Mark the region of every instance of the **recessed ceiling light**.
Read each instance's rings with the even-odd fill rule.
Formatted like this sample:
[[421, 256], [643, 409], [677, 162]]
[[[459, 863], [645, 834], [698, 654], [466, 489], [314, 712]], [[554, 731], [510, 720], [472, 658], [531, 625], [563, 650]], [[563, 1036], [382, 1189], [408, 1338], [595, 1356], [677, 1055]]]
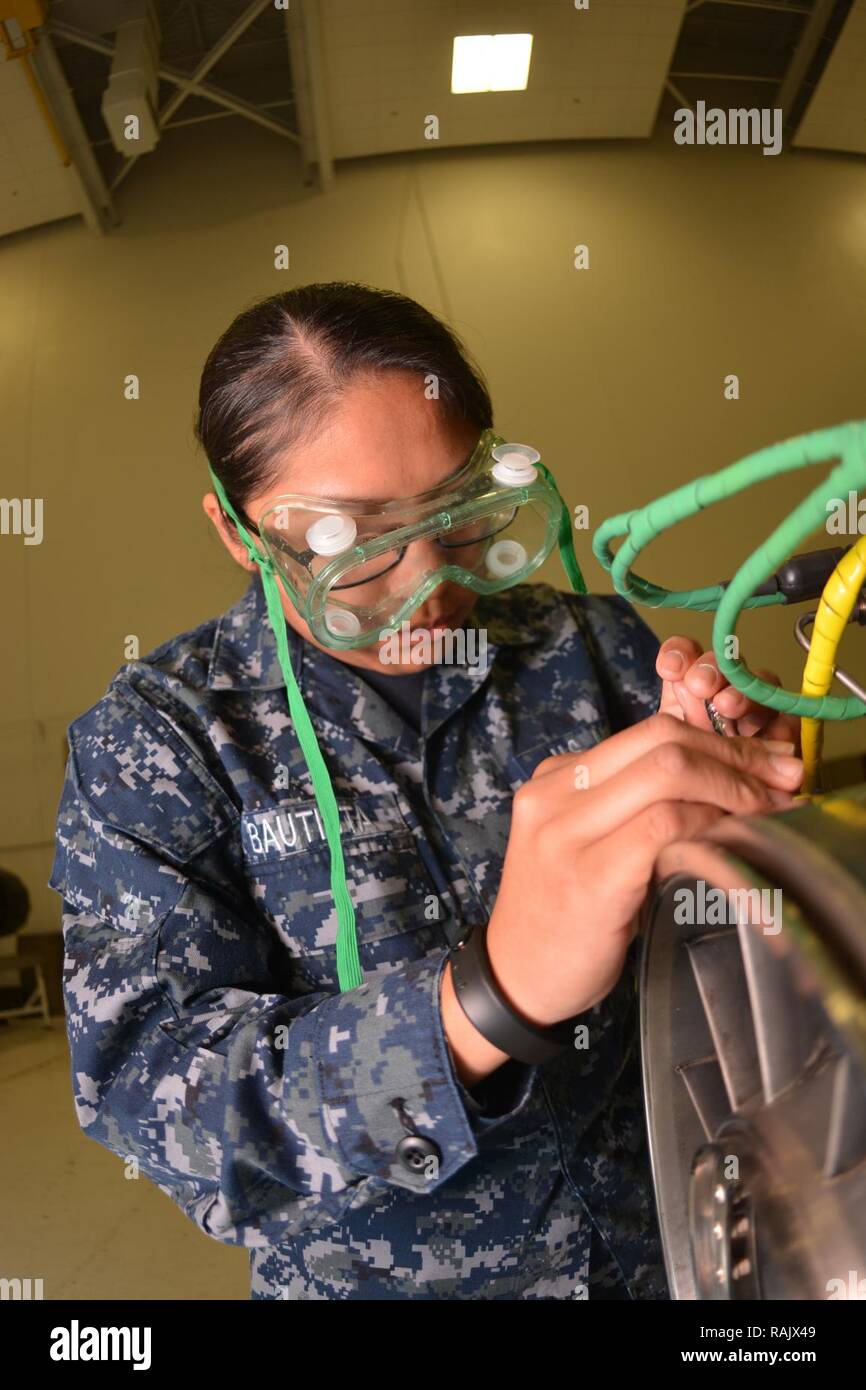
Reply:
[[454, 37], [453, 49], [451, 91], [456, 93], [526, 90], [533, 38], [532, 34], [486, 34]]

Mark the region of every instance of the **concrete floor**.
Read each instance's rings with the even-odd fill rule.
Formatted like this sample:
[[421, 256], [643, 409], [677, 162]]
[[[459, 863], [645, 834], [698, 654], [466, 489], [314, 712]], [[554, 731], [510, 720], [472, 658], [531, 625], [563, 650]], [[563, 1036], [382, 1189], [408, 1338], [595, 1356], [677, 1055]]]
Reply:
[[0, 1152], [0, 1277], [42, 1279], [44, 1299], [245, 1300], [249, 1298], [248, 1251], [209, 1239], [168, 1198], [143, 1177], [136, 1181], [125, 1180], [122, 1160], [82, 1134], [75, 1116], [63, 1019], [55, 1018], [49, 1030], [38, 1020], [18, 1020], [0, 1025], [0, 1111], [3, 1135]]

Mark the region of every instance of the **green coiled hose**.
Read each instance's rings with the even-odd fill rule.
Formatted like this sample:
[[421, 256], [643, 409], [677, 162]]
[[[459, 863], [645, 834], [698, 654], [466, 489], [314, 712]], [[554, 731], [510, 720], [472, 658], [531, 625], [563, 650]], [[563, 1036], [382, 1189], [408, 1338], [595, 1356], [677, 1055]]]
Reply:
[[[853, 422], [799, 436], [760, 450], [710, 475], [705, 475], [640, 508], [607, 519], [594, 533], [592, 547], [596, 558], [611, 575], [616, 591], [628, 600], [648, 606], [716, 612], [711, 641], [721, 671], [731, 685], [763, 706], [802, 717], [838, 721], [866, 716], [866, 703], [856, 697], [810, 696], [771, 685], [754, 674], [740, 657], [729, 656], [726, 646], [735, 634], [741, 611], [785, 602], [785, 594], [759, 595], [754, 594], [793, 553], [804, 538], [826, 521], [828, 500], [866, 489], [866, 420]], [[715, 503], [734, 496], [763, 481], [803, 467], [836, 459], [837, 465], [746, 560], [729, 583], [682, 591], [669, 591], [638, 576], [630, 568], [640, 553], [654, 538]], [[610, 547], [612, 539], [625, 537], [615, 555]]]

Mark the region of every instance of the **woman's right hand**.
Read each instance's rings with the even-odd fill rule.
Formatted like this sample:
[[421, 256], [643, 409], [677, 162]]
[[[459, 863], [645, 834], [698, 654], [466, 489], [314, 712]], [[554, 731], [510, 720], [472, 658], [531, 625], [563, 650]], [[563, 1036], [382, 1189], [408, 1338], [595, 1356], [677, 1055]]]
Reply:
[[[669, 843], [699, 835], [726, 813], [752, 815], [789, 805], [802, 780], [802, 762], [791, 755], [792, 745], [747, 738], [721, 738], [692, 727], [669, 714], [656, 714], [588, 750], [546, 758], [516, 794], [501, 883], [486, 935], [492, 971], [504, 996], [520, 1015], [543, 1027], [581, 1013], [605, 998], [619, 978], [659, 851]], [[466, 1075], [476, 1080], [504, 1059], [456, 1014], [449, 968], [443, 1006], [446, 1029], [458, 1060], [463, 1052]]]

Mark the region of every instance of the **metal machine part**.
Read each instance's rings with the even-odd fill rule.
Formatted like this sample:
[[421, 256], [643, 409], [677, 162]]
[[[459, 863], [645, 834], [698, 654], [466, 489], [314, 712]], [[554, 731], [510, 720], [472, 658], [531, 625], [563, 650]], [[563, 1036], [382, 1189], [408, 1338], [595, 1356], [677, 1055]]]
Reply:
[[668, 847], [657, 864], [657, 887], [643, 908], [641, 1023], [645, 1095], [654, 1184], [671, 1295], [678, 1299], [819, 1299], [866, 1295], [866, 789], [865, 785], [827, 794], [767, 818], [722, 820], [704, 839]]
[[[799, 645], [808, 653], [811, 648], [811, 640], [808, 631], [813, 624], [817, 615], [817, 610], [813, 610], [801, 616], [795, 624], [795, 637]], [[836, 679], [847, 689], [866, 703], [866, 689], [840, 667], [836, 667], [834, 673]], [[855, 619], [861, 622], [864, 606], [861, 598], [855, 611]]]

